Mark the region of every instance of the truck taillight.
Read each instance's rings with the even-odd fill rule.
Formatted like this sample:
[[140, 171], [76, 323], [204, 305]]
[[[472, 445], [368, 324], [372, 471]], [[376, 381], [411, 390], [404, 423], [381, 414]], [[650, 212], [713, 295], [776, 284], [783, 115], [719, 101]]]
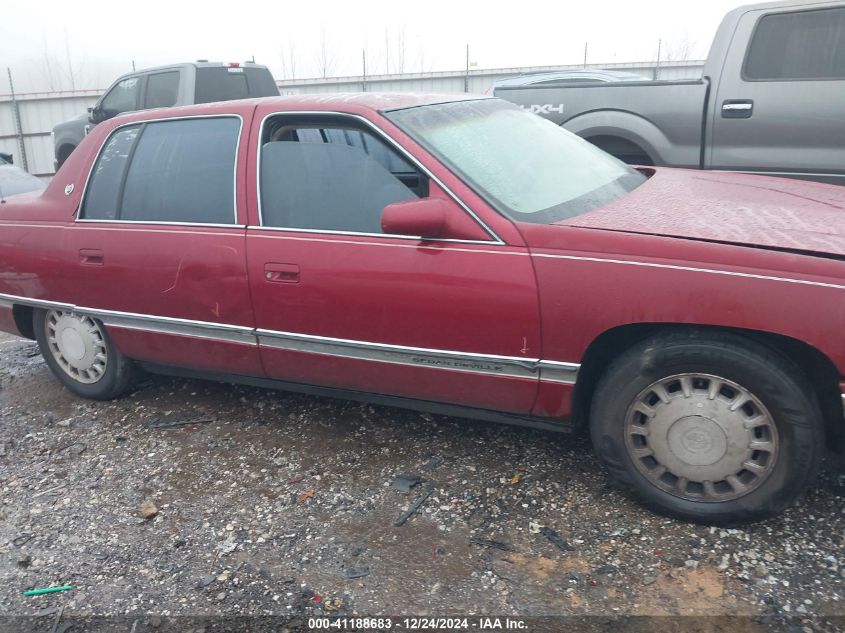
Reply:
[[233, 68], [238, 68], [240, 67], [240, 63], [236, 62], [231, 62], [227, 64], [228, 67]]

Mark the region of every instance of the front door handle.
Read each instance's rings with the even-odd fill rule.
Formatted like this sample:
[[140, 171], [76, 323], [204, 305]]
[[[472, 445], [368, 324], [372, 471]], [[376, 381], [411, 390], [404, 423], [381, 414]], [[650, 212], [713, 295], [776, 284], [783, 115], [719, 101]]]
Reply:
[[753, 111], [753, 100], [745, 99], [738, 99], [736, 100], [725, 100], [722, 105], [722, 118], [731, 118], [735, 119], [740, 118], [751, 118]]
[[283, 263], [269, 262], [264, 264], [264, 277], [266, 281], [274, 283], [299, 283], [300, 277], [300, 270], [298, 265]]
[[100, 249], [83, 248], [79, 250], [80, 261], [81, 265], [96, 266], [102, 266], [104, 263], [104, 252]]

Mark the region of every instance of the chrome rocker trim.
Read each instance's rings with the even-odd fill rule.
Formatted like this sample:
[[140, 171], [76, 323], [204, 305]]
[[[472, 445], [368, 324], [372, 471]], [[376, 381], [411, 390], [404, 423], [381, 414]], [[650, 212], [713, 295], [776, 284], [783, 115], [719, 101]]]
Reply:
[[64, 303], [0, 294], [0, 306], [7, 307], [18, 304], [34, 307], [78, 312], [100, 319], [104, 325], [117, 328], [191, 337], [238, 344], [370, 361], [513, 378], [536, 379], [545, 382], [575, 385], [580, 364], [537, 359], [405, 346], [261, 329], [251, 327], [82, 307]]

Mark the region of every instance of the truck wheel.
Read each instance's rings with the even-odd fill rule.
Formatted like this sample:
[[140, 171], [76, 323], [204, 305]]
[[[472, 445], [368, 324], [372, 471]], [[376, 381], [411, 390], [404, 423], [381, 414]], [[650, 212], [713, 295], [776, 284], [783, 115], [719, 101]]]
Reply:
[[133, 369], [132, 363], [115, 348], [102, 324], [90, 317], [69, 311], [55, 310], [35, 310], [33, 315], [35, 336], [41, 353], [54, 375], [73, 393], [86, 398], [100, 400], [112, 399], [124, 393], [131, 384]]
[[608, 367], [593, 395], [590, 426], [594, 448], [614, 479], [646, 506], [672, 517], [712, 525], [747, 523], [775, 515], [794, 502], [814, 478], [823, 450], [823, 426], [817, 401], [797, 367], [780, 354], [764, 346], [731, 334], [680, 333], [656, 336], [625, 352]]
[[57, 153], [56, 168], [60, 168], [66, 161], [74, 150], [76, 146], [70, 145], [63, 145]]

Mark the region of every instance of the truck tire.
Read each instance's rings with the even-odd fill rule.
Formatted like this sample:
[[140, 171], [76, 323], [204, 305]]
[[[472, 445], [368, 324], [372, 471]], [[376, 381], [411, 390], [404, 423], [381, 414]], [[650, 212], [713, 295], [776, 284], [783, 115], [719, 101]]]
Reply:
[[814, 392], [792, 361], [762, 344], [728, 333], [689, 332], [658, 335], [631, 348], [611, 363], [598, 383], [592, 399], [590, 430], [594, 448], [615, 481], [646, 506], [668, 516], [709, 525], [743, 524], [775, 515], [794, 502], [814, 479], [823, 452], [824, 428]]
[[81, 397], [97, 400], [113, 399], [125, 393], [132, 384], [134, 365], [112, 343], [103, 325], [93, 318], [70, 311], [54, 310], [35, 310], [33, 314], [34, 334], [42, 355], [52, 372], [67, 389]]
[[59, 148], [56, 154], [56, 169], [60, 168], [66, 161], [75, 149], [75, 146], [71, 145], [64, 145]]

